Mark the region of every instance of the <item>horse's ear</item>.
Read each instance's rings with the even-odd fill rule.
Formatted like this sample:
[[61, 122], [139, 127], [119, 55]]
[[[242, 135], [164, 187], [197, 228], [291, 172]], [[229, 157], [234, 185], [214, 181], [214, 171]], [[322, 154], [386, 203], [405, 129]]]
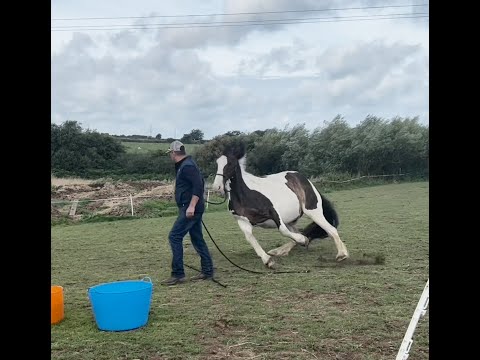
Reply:
[[227, 146], [223, 148], [222, 155], [227, 156], [227, 157], [231, 156], [232, 152], [232, 148], [231, 146]]
[[239, 145], [237, 154], [235, 154], [237, 159], [240, 159], [244, 157], [246, 152], [246, 147], [244, 143], [243, 143], [239, 144]]
[[233, 157], [237, 159], [240, 159], [245, 156], [246, 150], [245, 144], [243, 143], [239, 143], [237, 144], [232, 144], [224, 149], [223, 155], [227, 156], [228, 157]]

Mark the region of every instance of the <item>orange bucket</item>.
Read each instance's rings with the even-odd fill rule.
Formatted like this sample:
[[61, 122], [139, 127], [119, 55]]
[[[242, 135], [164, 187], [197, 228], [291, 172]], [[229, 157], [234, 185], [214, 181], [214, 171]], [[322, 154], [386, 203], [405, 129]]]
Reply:
[[55, 324], [60, 322], [64, 317], [64, 301], [63, 286], [51, 286], [51, 324]]

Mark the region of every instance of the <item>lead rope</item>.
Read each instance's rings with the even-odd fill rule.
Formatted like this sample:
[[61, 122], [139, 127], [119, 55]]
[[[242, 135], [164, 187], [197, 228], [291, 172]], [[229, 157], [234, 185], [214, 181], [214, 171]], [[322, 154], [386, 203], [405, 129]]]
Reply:
[[309, 270], [287, 271], [279, 271], [261, 272], [247, 269], [240, 266], [231, 261], [222, 251], [218, 246], [211, 235], [202, 218], [202, 223], [204, 227], [210, 238], [220, 253], [233, 265], [240, 269], [251, 273], [260, 274], [272, 274], [293, 273], [308, 273], [311, 271]]

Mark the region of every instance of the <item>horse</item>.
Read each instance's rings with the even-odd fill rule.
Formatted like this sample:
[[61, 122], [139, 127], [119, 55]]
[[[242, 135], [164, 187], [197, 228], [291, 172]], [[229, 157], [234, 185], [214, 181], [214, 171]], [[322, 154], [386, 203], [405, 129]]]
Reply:
[[[333, 239], [337, 250], [336, 261], [343, 261], [349, 257], [347, 248], [340, 238], [337, 229], [339, 222], [338, 215], [331, 202], [318, 192], [316, 188], [308, 178], [297, 171], [285, 171], [258, 177], [246, 171], [246, 156], [245, 145], [238, 147], [226, 147], [217, 161], [217, 171], [211, 189], [220, 193], [228, 198], [228, 209], [232, 213], [244, 235], [264, 264], [269, 268], [273, 268], [275, 264], [273, 256], [286, 256], [298, 244], [307, 248], [311, 240], [325, 238], [329, 236]], [[253, 235], [253, 227], [270, 228], [277, 228], [281, 234], [293, 240], [277, 248], [265, 252]], [[304, 214], [314, 221], [300, 231], [296, 227], [296, 223]]]

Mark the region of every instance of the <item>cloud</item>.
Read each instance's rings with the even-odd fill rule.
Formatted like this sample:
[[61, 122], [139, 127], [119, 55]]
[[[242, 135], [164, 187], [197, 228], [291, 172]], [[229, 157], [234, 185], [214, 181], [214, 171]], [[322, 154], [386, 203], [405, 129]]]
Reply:
[[[153, 46], [140, 56], [132, 56], [122, 60], [115, 59], [110, 55], [96, 56], [85, 50], [93, 45], [89, 36], [74, 37], [71, 42], [60, 54], [52, 56], [52, 119], [57, 122], [73, 119], [83, 119], [84, 122], [98, 126], [99, 132], [104, 127], [102, 131], [125, 132], [132, 129], [145, 127], [151, 123], [157, 124], [157, 132], [162, 132], [160, 128], [170, 128], [174, 125], [184, 126], [185, 132], [189, 132], [190, 123], [198, 128], [197, 119], [203, 117], [207, 121], [211, 121], [211, 113], [230, 104], [234, 103], [233, 99], [246, 96], [246, 91], [240, 87], [223, 84], [212, 74], [209, 63], [202, 61], [194, 51], [180, 49], [172, 50], [160, 44]], [[200, 113], [193, 118], [192, 114]]]
[[325, 81], [328, 85], [323, 94], [328, 103], [339, 104], [345, 103], [362, 105], [377, 102], [389, 97], [410, 91], [416, 85], [416, 79], [423, 78], [425, 69], [421, 65], [423, 59], [420, 45], [412, 45], [399, 43], [389, 44], [384, 41], [376, 40], [369, 43], [358, 43], [349, 47], [328, 49], [316, 58], [316, 64]]
[[[287, 0], [267, 0], [259, 2], [258, 0], [225, 0], [224, 4], [223, 13], [232, 15], [218, 15], [197, 17], [167, 22], [172, 26], [179, 26], [174, 23], [191, 23], [183, 28], [165, 28], [157, 31], [157, 40], [173, 48], [200, 48], [205, 46], [226, 45], [236, 45], [253, 32], [273, 32], [284, 28], [287, 24], [275, 24], [274, 20], [281, 20], [285, 18], [285, 22], [292, 22], [287, 19], [301, 19], [307, 17], [312, 17], [312, 14], [319, 14], [308, 12], [299, 12], [281, 13], [281, 11], [287, 11], [319, 9], [319, 3], [315, 0], [298, 0], [294, 2]], [[327, 9], [337, 3], [327, 0], [321, 3], [321, 9]], [[255, 26], [260, 23], [268, 23], [268, 26]], [[217, 26], [222, 24], [227, 26]]]
[[361, 42], [346, 48], [338, 48], [330, 49], [317, 58], [317, 65], [319, 69], [323, 69], [332, 80], [340, 79], [349, 74], [356, 73], [368, 73], [369, 75], [383, 73], [393, 66], [400, 65], [405, 62], [408, 56], [417, 53], [420, 49], [420, 45], [409, 45], [400, 43], [388, 44], [384, 41], [380, 40], [376, 40], [368, 43]]
[[[324, 0], [320, 2], [316, 0], [298, 0], [293, 2], [290, 0], [265, 0], [261, 1], [255, 0], [245, 0], [241, 1], [233, 0], [227, 0], [224, 5], [225, 13], [246, 13], [276, 11], [306, 10], [325, 9], [331, 8], [340, 4], [350, 3], [353, 1], [340, 1]], [[259, 19], [260, 15], [256, 14], [246, 15], [251, 19]], [[262, 19], [265, 19], [265, 14], [262, 14]], [[300, 12], [297, 12], [295, 16], [299, 16]], [[286, 16], [291, 17], [291, 13], [290, 13]]]
[[[249, 131], [284, 126], [286, 122], [306, 124], [311, 129], [341, 113], [351, 124], [360, 121], [368, 114], [387, 117], [420, 115], [428, 119], [428, 42], [426, 29], [416, 29], [406, 23], [375, 23], [344, 26], [332, 25], [315, 27], [299, 26], [169, 29], [154, 31], [127, 31], [88, 35], [75, 32], [67, 44], [52, 55], [52, 121], [58, 123], [69, 119], [76, 120], [100, 131], [115, 134], [149, 134], [150, 125], [154, 136], [159, 132], [164, 137], [179, 137], [195, 128], [201, 128], [207, 138], [233, 130]], [[318, 1], [232, 1], [225, 1], [225, 8], [218, 12], [253, 12], [288, 9], [318, 8]], [[334, 6], [340, 7], [354, 2], [347, 1]], [[333, 5], [329, 0], [321, 6]], [[247, 20], [256, 15], [244, 15]]]
[[284, 46], [271, 49], [267, 54], [251, 59], [241, 61], [238, 70], [239, 74], [249, 74], [264, 75], [272, 71], [275, 71], [285, 73], [290, 73], [306, 69], [306, 60], [298, 57], [300, 50], [297, 46]]
[[113, 33], [108, 39], [111, 46], [119, 50], [126, 51], [131, 51], [138, 48], [139, 44], [139, 34], [131, 31], [124, 30], [117, 33]]

